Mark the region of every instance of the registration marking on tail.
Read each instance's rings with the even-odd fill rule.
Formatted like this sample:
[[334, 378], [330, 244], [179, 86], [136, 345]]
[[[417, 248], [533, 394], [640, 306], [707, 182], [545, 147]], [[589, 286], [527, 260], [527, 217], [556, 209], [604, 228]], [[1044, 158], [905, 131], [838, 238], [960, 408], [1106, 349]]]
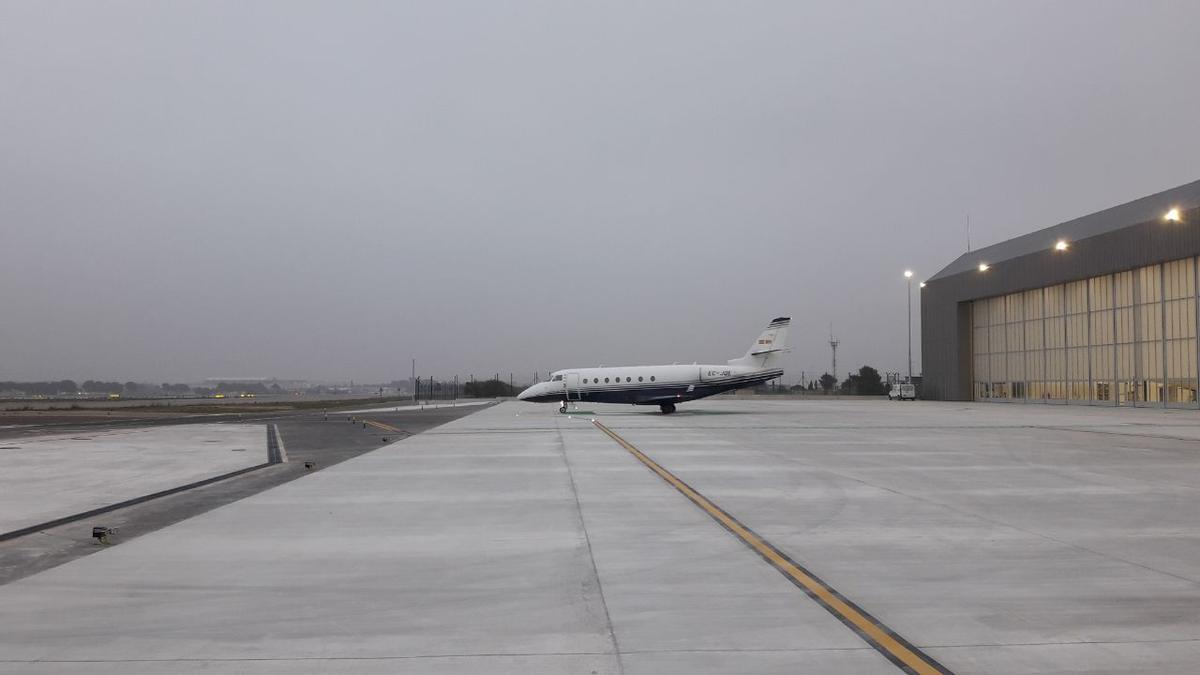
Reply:
[[730, 514], [650, 458], [603, 423], [593, 420], [594, 425], [757, 553], [809, 596], [902, 670], [912, 673], [927, 674], [950, 674], [949, 670], [893, 631], [880, 621], [832, 588]]

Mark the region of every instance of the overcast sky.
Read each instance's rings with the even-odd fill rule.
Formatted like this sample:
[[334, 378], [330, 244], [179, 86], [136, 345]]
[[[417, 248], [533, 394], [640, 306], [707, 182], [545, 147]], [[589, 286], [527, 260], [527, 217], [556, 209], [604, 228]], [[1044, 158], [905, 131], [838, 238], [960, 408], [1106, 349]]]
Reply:
[[780, 314], [794, 317], [787, 380], [829, 369], [829, 324], [841, 339], [839, 368], [905, 369], [905, 267], [928, 277], [965, 250], [967, 212], [979, 247], [1199, 178], [1200, 2], [921, 3], [477, 2], [1, 2], [0, 6], [0, 379], [90, 378], [182, 381], [239, 376], [379, 381], [408, 376], [412, 356], [423, 374], [531, 373], [572, 366], [725, 360], [742, 354], [766, 322]]

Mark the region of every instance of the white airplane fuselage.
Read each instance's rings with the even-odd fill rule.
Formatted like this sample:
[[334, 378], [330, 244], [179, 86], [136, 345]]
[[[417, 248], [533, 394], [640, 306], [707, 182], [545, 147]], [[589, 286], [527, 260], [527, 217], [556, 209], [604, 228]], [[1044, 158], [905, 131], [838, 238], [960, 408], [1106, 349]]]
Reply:
[[674, 404], [760, 384], [781, 377], [784, 371], [777, 364], [777, 355], [783, 351], [789, 319], [782, 317], [774, 320], [747, 354], [726, 364], [711, 364], [628, 366], [561, 369], [550, 374], [550, 380], [533, 384], [517, 397], [521, 400], [532, 402], [558, 402], [564, 407], [571, 402], [621, 403], [639, 405], [658, 405], [666, 412], [674, 411]]
[[520, 394], [519, 399], [532, 402], [581, 401], [651, 405], [692, 400], [732, 390], [756, 385], [780, 377], [783, 373], [782, 368], [764, 369], [742, 366], [696, 364], [589, 368], [561, 370], [551, 374], [551, 380], [535, 384]]

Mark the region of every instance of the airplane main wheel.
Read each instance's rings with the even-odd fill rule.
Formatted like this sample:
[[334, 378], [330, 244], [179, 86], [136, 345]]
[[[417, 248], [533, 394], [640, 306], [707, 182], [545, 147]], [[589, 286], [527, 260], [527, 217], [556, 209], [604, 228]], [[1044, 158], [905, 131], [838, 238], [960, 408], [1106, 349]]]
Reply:
[[564, 404], [560, 405], [559, 410], [560, 413], [565, 414], [567, 411], [567, 406], [564, 402]]
[[663, 414], [669, 414], [674, 413], [676, 409], [674, 403], [664, 403], [660, 405], [660, 409]]

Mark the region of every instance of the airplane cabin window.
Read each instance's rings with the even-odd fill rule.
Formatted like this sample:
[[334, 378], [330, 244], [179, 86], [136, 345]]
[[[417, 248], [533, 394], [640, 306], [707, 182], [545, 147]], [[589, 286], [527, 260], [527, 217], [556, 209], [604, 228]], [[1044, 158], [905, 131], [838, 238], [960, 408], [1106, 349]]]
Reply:
[[609, 383], [609, 378], [605, 377], [604, 380], [605, 383]]
[[650, 381], [655, 381], [656, 377], [652, 375], [651, 377], [650, 375]]
[[641, 376], [639, 376], [638, 379], [639, 382], [641, 382], [643, 381], [643, 377]]
[[626, 382], [630, 382], [632, 381], [631, 377], [626, 376]]

